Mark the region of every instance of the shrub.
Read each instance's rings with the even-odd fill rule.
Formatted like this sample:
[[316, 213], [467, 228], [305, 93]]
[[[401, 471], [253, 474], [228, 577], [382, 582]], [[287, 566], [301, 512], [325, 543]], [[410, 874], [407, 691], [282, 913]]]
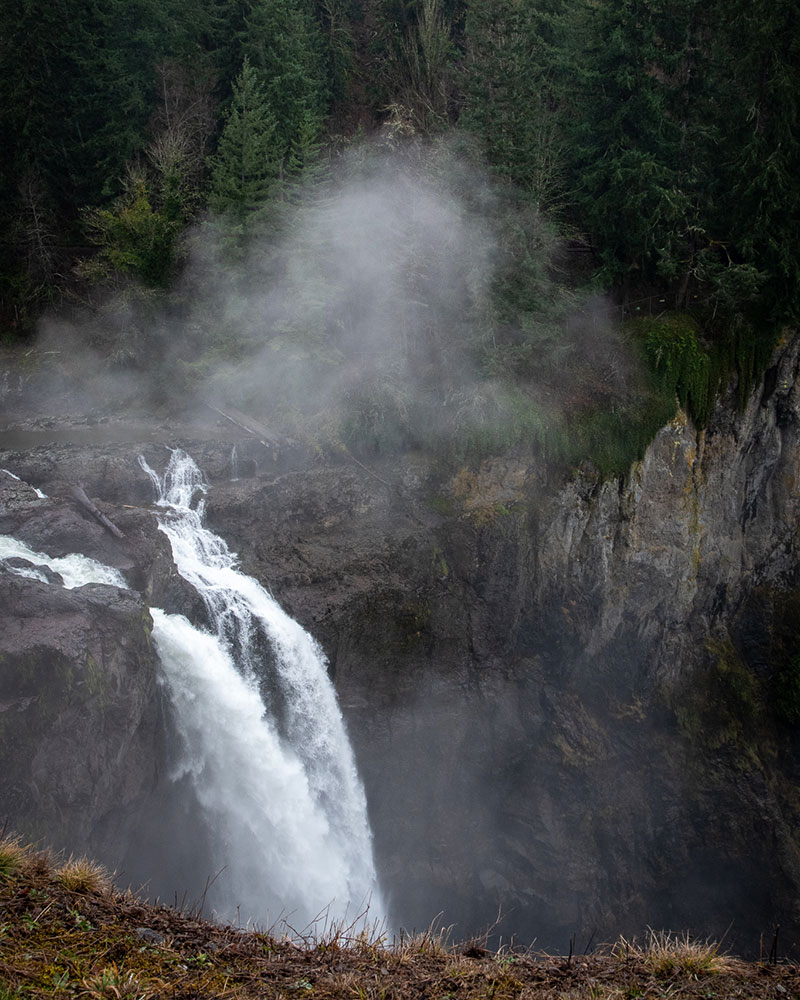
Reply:
[[143, 173], [133, 170], [126, 181], [126, 190], [111, 209], [96, 209], [85, 215], [85, 222], [91, 239], [100, 249], [97, 255], [80, 266], [81, 273], [87, 280], [96, 282], [108, 280], [114, 271], [135, 276], [150, 286], [164, 287], [171, 282], [177, 263], [177, 242], [181, 227], [181, 219], [175, 217], [168, 207], [157, 208], [153, 203], [152, 192]]
[[378, 372], [347, 392], [343, 399], [343, 412], [341, 424], [341, 438], [354, 453], [367, 457], [396, 453], [415, 444], [415, 437], [412, 426], [414, 403], [402, 377], [388, 369]]
[[681, 407], [689, 413], [698, 426], [704, 426], [708, 421], [721, 376], [717, 365], [713, 364], [711, 355], [700, 342], [698, 325], [693, 318], [683, 313], [667, 313], [656, 317], [643, 317], [635, 322], [634, 330], [641, 337], [646, 360], [661, 390], [676, 396]]
[[625, 474], [634, 462], [641, 460], [648, 446], [658, 431], [674, 414], [674, 403], [662, 394], [652, 393], [633, 400], [628, 404], [611, 409], [594, 409], [583, 414], [571, 424], [566, 460], [574, 466], [587, 459], [594, 465], [602, 478], [606, 479]]

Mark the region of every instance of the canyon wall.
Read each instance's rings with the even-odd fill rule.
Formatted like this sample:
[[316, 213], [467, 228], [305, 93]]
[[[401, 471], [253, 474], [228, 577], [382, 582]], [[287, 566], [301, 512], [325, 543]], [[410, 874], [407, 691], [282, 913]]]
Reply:
[[[443, 468], [415, 455], [372, 464], [324, 461], [242, 437], [233, 467], [231, 445], [210, 430], [172, 434], [209, 476], [208, 520], [289, 611], [319, 639], [326, 651], [366, 787], [379, 865], [396, 927], [422, 929], [436, 916], [459, 937], [479, 932], [498, 918], [497, 933], [556, 951], [640, 932], [648, 925], [722, 936], [743, 953], [754, 954], [780, 923], [782, 948], [800, 949], [800, 800], [797, 516], [800, 461], [797, 343], [786, 344], [742, 413], [727, 399], [703, 433], [678, 413], [624, 480], [601, 482], [589, 467], [558, 483], [521, 452], [468, 468]], [[203, 619], [202, 605], [178, 577], [148, 506], [151, 487], [135, 460], [140, 450], [161, 469], [167, 452], [154, 444], [46, 444], [0, 452], [0, 465], [51, 495], [44, 501], [2, 473], [1, 529], [50, 554], [77, 549], [124, 570], [132, 590], [65, 592], [3, 572], [2, 706], [3, 816], [11, 825], [73, 850], [89, 846], [111, 862], [136, 848], [126, 838], [163, 776], [164, 723], [147, 625], [149, 604]], [[64, 482], [78, 481], [127, 535], [118, 542], [65, 499]]]

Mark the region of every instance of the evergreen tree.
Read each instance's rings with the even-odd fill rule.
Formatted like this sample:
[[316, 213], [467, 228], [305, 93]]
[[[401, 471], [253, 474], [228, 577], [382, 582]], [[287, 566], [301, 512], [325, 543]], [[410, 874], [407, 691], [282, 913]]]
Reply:
[[0, 14], [0, 59], [2, 63], [0, 122], [4, 135], [11, 139], [10, 158], [16, 178], [35, 168], [61, 210], [74, 215], [76, 206], [97, 203], [117, 185], [128, 160], [144, 143], [144, 131], [154, 103], [156, 65], [169, 49], [186, 48], [187, 40], [179, 41], [172, 5], [149, 0], [98, 0], [90, 4], [73, 0], [51, 3], [40, 0], [23, 0], [19, 3], [4, 5]]
[[800, 43], [800, 11], [793, 0], [744, 0], [719, 7], [713, 50], [719, 97], [714, 107], [720, 141], [715, 160], [719, 176], [715, 217], [717, 248], [716, 259], [754, 291], [752, 274], [762, 275], [760, 294], [755, 298], [757, 319], [769, 318], [774, 322], [796, 321], [800, 316], [800, 250], [797, 238], [797, 223], [800, 218]]
[[245, 56], [256, 71], [266, 101], [275, 116], [277, 133], [287, 150], [310, 113], [320, 124], [327, 104], [326, 74], [321, 31], [309, 0], [216, 0], [213, 10], [213, 29], [210, 42], [220, 78], [220, 95], [225, 102], [232, 95], [232, 84]]
[[678, 54], [670, 42], [670, 30], [683, 4], [659, 0], [604, 0], [584, 6], [587, 69], [578, 95], [571, 133], [572, 184], [579, 216], [599, 250], [606, 277], [624, 281], [652, 281], [673, 267], [682, 250], [677, 246], [691, 210], [691, 198], [681, 166], [682, 128], [672, 111], [674, 80]]
[[760, 320], [797, 317], [800, 307], [800, 251], [794, 251], [800, 168], [800, 40], [798, 7], [789, 0], [740, 0], [602, 0], [583, 4], [583, 53], [587, 68], [574, 105], [569, 138], [577, 224], [587, 227], [598, 249], [607, 276], [624, 284], [669, 283], [680, 305], [694, 299], [707, 301], [721, 337], [738, 314], [747, 313]]
[[247, 19], [242, 51], [257, 69], [269, 106], [276, 118], [278, 135], [287, 150], [311, 117], [316, 118], [318, 131], [327, 102], [320, 33], [306, 0], [256, 0]]
[[563, 82], [560, 71], [563, 56], [562, 37], [565, 4], [556, 0], [535, 5], [519, 3], [515, 0], [498, 0], [490, 4], [476, 0], [468, 0], [465, 33], [465, 56], [462, 76], [465, 98], [461, 122], [482, 138], [490, 161], [498, 173], [508, 178], [530, 195], [537, 204], [549, 206], [558, 198], [563, 182], [563, 145], [561, 121], [564, 109]]
[[284, 144], [278, 133], [277, 119], [259, 82], [257, 71], [246, 56], [242, 68], [234, 84], [233, 99], [219, 143], [217, 154], [212, 159], [211, 184], [209, 203], [212, 210], [226, 216], [239, 225], [253, 219], [265, 205], [278, 180], [284, 148]]
[[309, 112], [298, 128], [296, 137], [290, 145], [289, 151], [285, 161], [285, 174], [288, 179], [305, 187], [312, 185], [320, 181], [325, 172], [325, 167], [321, 160], [321, 144], [319, 140], [319, 123], [316, 117]]
[[69, 273], [71, 264], [48, 251], [48, 245], [73, 244], [82, 240], [80, 229], [81, 208], [105, 203], [117, 193], [128, 162], [145, 143], [147, 124], [154, 104], [157, 63], [168, 50], [184, 56], [192, 47], [193, 16], [201, 0], [94, 0], [90, 4], [79, 0], [23, 0], [0, 5], [0, 129], [4, 145], [0, 169], [0, 242], [4, 249], [0, 279], [0, 304], [18, 311], [20, 305], [41, 295], [59, 274]]
[[347, 95], [348, 86], [356, 70], [355, 40], [353, 30], [353, 6], [350, 0], [316, 0], [314, 5], [316, 18], [321, 28], [322, 42], [322, 56], [327, 68], [327, 81], [331, 99], [336, 102], [343, 102]]

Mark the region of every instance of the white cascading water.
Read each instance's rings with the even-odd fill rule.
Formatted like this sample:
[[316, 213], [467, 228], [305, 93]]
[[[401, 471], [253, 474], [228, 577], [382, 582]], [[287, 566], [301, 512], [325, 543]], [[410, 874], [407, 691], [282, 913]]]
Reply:
[[24, 567], [6, 566], [8, 570], [17, 575], [47, 583], [52, 581], [37, 567], [45, 566], [59, 574], [65, 588], [74, 589], [91, 583], [104, 584], [127, 588], [128, 584], [118, 571], [80, 554], [70, 554], [63, 557], [52, 557], [35, 551], [12, 536], [0, 535], [0, 559], [22, 558], [32, 565]]
[[203, 596], [216, 634], [201, 633], [185, 619], [153, 609], [154, 635], [182, 746], [174, 777], [189, 777], [206, 817], [220, 873], [210, 899], [220, 916], [266, 923], [282, 916], [294, 926], [305, 926], [319, 917], [354, 919], [369, 903], [369, 920], [382, 920], [364, 793], [322, 652], [313, 640], [258, 583], [236, 570], [236, 555], [202, 523], [205, 487], [200, 470], [188, 455], [175, 449], [162, 479], [140, 458], [157, 491], [161, 528], [170, 540], [178, 572]]

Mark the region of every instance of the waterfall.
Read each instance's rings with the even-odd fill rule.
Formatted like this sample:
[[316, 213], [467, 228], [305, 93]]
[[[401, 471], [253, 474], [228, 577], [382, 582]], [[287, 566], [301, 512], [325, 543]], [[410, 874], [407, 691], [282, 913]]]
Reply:
[[[152, 607], [153, 639], [160, 661], [160, 681], [168, 697], [174, 736], [170, 778], [190, 786], [201, 811], [204, 843], [210, 844], [212, 871], [197, 870], [198, 891], [207, 877], [216, 876], [205, 900], [220, 918], [268, 925], [282, 918], [299, 930], [318, 918], [353, 921], [369, 903], [368, 921], [380, 921], [385, 917], [377, 885], [364, 793], [321, 648], [255, 580], [238, 572], [236, 555], [202, 523], [205, 487], [200, 470], [186, 454], [176, 450], [162, 479], [140, 458], [157, 491], [160, 527], [169, 538], [178, 570], [202, 595], [215, 628], [210, 632], [200, 630], [184, 618]], [[45, 583], [73, 588], [92, 582], [127, 587], [121, 573], [77, 553], [57, 559], [36, 551], [10, 536], [0, 535], [0, 560], [25, 560], [25, 565], [3, 564], [7, 571]], [[184, 837], [190, 853], [196, 832], [190, 826], [183, 831], [164, 830], [165, 837]]]
[[355, 917], [368, 901], [371, 919], [382, 917], [363, 790], [321, 648], [254, 579], [238, 572], [236, 558], [224, 541], [203, 525], [205, 485], [199, 469], [188, 455], [176, 449], [162, 478], [140, 457], [140, 463], [156, 488], [160, 527], [169, 539], [178, 571], [202, 595], [214, 626], [212, 635], [200, 632], [183, 618], [153, 610], [154, 636], [181, 743], [173, 776], [190, 780], [207, 821], [217, 866], [222, 870], [210, 899], [221, 916], [262, 922], [283, 915], [295, 926], [308, 924], [323, 911], [332, 918]]

